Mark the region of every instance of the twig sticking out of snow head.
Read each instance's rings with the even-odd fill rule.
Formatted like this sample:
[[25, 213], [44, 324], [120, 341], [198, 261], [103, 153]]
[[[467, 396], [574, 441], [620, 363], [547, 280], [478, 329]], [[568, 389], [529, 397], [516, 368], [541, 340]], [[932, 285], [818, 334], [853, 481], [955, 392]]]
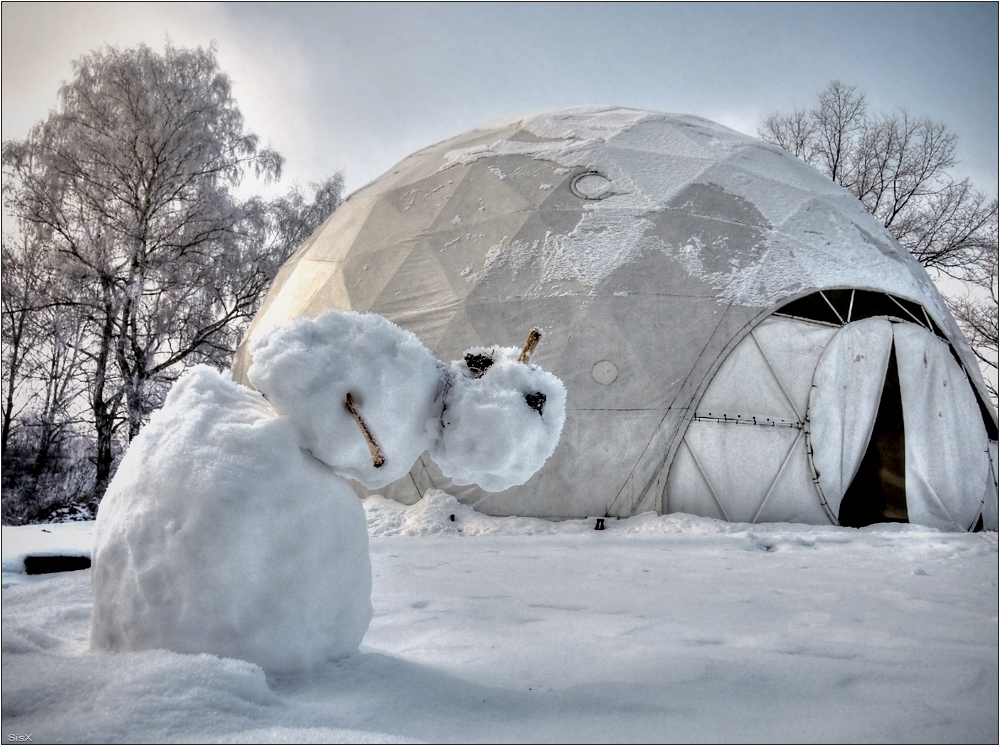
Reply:
[[345, 398], [345, 407], [351, 415], [359, 427], [366, 441], [371, 454], [374, 468], [380, 468], [384, 465], [385, 460], [381, 450], [363, 419], [357, 410], [354, 404], [352, 394], [348, 392]]
[[[517, 362], [523, 364], [529, 364], [530, 357], [537, 346], [541, 338], [541, 332], [536, 328], [530, 332], [523, 346]], [[528, 406], [538, 412], [540, 416], [543, 415], [543, 410], [546, 399], [546, 395], [543, 392], [537, 391], [535, 392], [525, 393], [524, 397]]]
[[529, 334], [523, 346], [517, 361], [523, 364], [528, 364], [531, 356], [538, 344], [541, 338], [541, 332], [537, 329], [533, 329]]

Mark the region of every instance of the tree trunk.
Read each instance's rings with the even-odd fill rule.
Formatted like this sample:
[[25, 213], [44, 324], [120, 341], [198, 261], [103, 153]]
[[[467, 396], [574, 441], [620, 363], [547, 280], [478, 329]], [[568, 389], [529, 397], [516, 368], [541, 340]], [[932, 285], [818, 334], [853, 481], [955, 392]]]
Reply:
[[91, 402], [96, 438], [96, 453], [95, 458], [96, 476], [93, 491], [92, 503], [96, 505], [103, 496], [109, 483], [114, 459], [113, 448], [114, 427], [120, 395], [106, 398], [107, 371], [115, 334], [115, 316], [113, 312], [113, 290], [108, 282], [104, 284], [104, 317], [95, 360], [95, 372], [91, 390]]

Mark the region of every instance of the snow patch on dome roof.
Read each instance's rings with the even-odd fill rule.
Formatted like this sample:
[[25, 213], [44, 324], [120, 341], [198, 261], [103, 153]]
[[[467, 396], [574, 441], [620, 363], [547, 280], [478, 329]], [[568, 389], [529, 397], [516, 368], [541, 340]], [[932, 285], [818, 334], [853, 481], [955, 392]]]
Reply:
[[[533, 139], [516, 139], [519, 133], [492, 143], [448, 151], [441, 170], [482, 160], [520, 156], [553, 162], [566, 169], [599, 174], [610, 182], [606, 195], [581, 202], [581, 217], [572, 230], [533, 241], [501, 241], [491, 251], [482, 270], [466, 275], [469, 281], [481, 281], [501, 266], [520, 270], [536, 261], [541, 268], [541, 284], [564, 280], [577, 281], [592, 292], [617, 269], [649, 251], [661, 251], [677, 259], [691, 275], [709, 283], [726, 302], [765, 308], [806, 287], [878, 287], [932, 307], [943, 317], [945, 309], [929, 280], [853, 195], [781, 149], [701, 118], [608, 107], [587, 107], [526, 117], [519, 121], [521, 130]], [[769, 224], [752, 261], [734, 262], [729, 270], [708, 269], [702, 253], [720, 238], [693, 235], [683, 242], [668, 242], [648, 233], [655, 215], [667, 209], [686, 209], [722, 223], [745, 224], [739, 213], [698, 211], [698, 205], [674, 206], [670, 202], [692, 184], [714, 185], [752, 206]], [[539, 285], [530, 294], [539, 296], [549, 294]]]
[[507, 236], [487, 251], [483, 270], [466, 275], [468, 281], [474, 283], [484, 279], [501, 267], [510, 268], [515, 275], [534, 263], [539, 264], [541, 269], [539, 282], [527, 295], [535, 297], [565, 294], [558, 291], [545, 293], [542, 286], [567, 281], [577, 282], [593, 290], [616, 269], [637, 258], [644, 245], [644, 234], [651, 225], [650, 221], [616, 213], [585, 212], [575, 229], [566, 235], [547, 232], [543, 240], [509, 240]]

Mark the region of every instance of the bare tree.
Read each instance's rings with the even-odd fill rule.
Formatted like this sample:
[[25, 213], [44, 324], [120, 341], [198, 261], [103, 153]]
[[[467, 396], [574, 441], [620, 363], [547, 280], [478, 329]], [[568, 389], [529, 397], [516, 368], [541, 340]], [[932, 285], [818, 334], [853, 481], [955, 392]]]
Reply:
[[37, 339], [34, 317], [46, 304], [41, 292], [44, 284], [42, 273], [44, 265], [33, 253], [31, 243], [22, 236], [7, 235], [3, 235], [1, 266], [3, 273], [0, 295], [2, 299], [2, 364], [3, 386], [2, 413], [2, 456], [5, 473], [8, 469], [7, 456], [20, 416], [34, 396], [27, 383], [34, 369], [30, 353]]
[[[248, 173], [267, 180], [279, 177], [283, 159], [244, 130], [243, 118], [231, 94], [229, 78], [219, 70], [213, 49], [176, 49], [168, 44], [162, 56], [144, 46], [128, 49], [106, 47], [75, 62], [73, 78], [59, 90], [59, 106], [23, 140], [3, 143], [5, 209], [24, 225], [32, 243], [47, 248], [47, 265], [58, 277], [62, 296], [53, 302], [72, 309], [82, 323], [78, 362], [85, 371], [90, 417], [95, 434], [96, 496], [103, 494], [115, 459], [115, 438], [120, 426], [126, 439], [132, 439], [184, 364], [205, 360], [225, 364], [279, 266], [312, 224], [325, 218], [340, 202], [343, 182], [339, 174], [321, 185], [312, 203], [298, 189], [271, 205], [257, 198], [241, 201], [233, 192]], [[5, 423], [14, 410], [5, 403]]]
[[987, 373], [985, 381], [995, 405], [999, 395], [997, 378], [998, 360], [998, 308], [1000, 304], [1000, 288], [998, 284], [998, 253], [995, 249], [980, 254], [976, 264], [967, 270], [967, 283], [971, 290], [964, 295], [948, 299], [954, 316], [961, 326], [981, 365]]
[[957, 136], [940, 123], [899, 112], [891, 114], [870, 114], [863, 93], [836, 80], [821, 93], [815, 109], [771, 114], [757, 130], [761, 138], [788, 150], [852, 192], [912, 255], [933, 274], [960, 280], [971, 290], [969, 295], [948, 301], [983, 366], [995, 400], [997, 371], [997, 302], [996, 279], [998, 202], [973, 188], [968, 179], [957, 180], [952, 176]]
[[[67, 468], [68, 444], [80, 437], [82, 421], [79, 402], [86, 389], [81, 363], [85, 328], [84, 320], [60, 300], [58, 281], [47, 261], [46, 246], [20, 234], [3, 236], [3, 444], [2, 451], [5, 522], [13, 517], [33, 519], [53, 507], [61, 507], [65, 494], [39, 496], [39, 485], [51, 482], [52, 475]], [[17, 494], [15, 516], [10, 512], [11, 501], [6, 499], [12, 488]]]

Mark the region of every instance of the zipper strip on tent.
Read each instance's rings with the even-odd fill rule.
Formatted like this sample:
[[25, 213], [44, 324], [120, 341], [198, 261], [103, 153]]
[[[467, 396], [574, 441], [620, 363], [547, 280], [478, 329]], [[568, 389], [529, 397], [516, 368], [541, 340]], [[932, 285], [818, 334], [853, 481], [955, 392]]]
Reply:
[[705, 415], [696, 412], [691, 419], [691, 421], [702, 422], [713, 422], [723, 424], [737, 424], [754, 425], [760, 427], [785, 427], [803, 430], [805, 426], [804, 421], [789, 421], [780, 419], [762, 418], [758, 419], [756, 415], [751, 415], [745, 418], [741, 415], [731, 418], [726, 414], [720, 416], [716, 416], [709, 413]]
[[[803, 432], [808, 463], [812, 481], [822, 507], [833, 525], [839, 526], [839, 520], [830, 507], [819, 483], [819, 473], [815, 466], [814, 457], [814, 453], [808, 428], [804, 428]], [[807, 424], [809, 413], [807, 409]]]

